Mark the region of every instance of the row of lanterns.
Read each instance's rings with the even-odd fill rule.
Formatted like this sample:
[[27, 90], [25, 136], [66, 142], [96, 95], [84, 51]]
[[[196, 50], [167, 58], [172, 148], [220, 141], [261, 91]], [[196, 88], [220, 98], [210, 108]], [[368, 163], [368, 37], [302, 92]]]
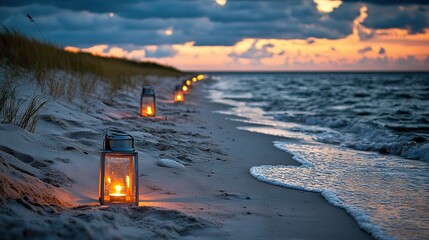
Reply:
[[[134, 204], [138, 205], [139, 199], [138, 174], [138, 155], [134, 145], [134, 138], [130, 135], [124, 132], [117, 130], [108, 130], [104, 138], [100, 160], [99, 183], [99, 198], [100, 204], [113, 203], [119, 203]], [[143, 117], [154, 117], [156, 111], [155, 92], [153, 86], [144, 86], [141, 94], [139, 114]], [[189, 93], [192, 85], [204, 79], [204, 75], [197, 76], [186, 80], [181, 84], [176, 86], [174, 90], [174, 103], [184, 102], [185, 98], [185, 94]]]
[[191, 88], [192, 85], [204, 79], [204, 75], [199, 75], [190, 79], [185, 80], [182, 84], [176, 85], [174, 95], [174, 102], [178, 103], [186, 101], [185, 100], [185, 94], [187, 94], [190, 92]]

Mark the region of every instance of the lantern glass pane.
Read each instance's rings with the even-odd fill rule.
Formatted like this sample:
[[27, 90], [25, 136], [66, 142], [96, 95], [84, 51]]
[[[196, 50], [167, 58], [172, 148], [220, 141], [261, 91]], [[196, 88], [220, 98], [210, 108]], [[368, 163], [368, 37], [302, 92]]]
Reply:
[[153, 96], [143, 96], [141, 101], [140, 114], [143, 116], [154, 116], [155, 114], [155, 101]]
[[105, 157], [105, 163], [104, 196], [104, 202], [135, 202], [135, 181], [133, 161], [134, 157], [133, 156], [119, 155], [111, 155], [107, 154]]

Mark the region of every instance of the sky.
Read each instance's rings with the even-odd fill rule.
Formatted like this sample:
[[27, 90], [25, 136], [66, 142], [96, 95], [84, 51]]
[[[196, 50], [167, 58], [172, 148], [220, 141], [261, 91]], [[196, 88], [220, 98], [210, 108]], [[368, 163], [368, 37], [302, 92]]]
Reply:
[[[139, 61], [153, 61], [191, 71], [288, 71], [413, 70], [429, 70], [429, 0], [269, 0], [264, 1], [252, 0], [62, 0], [0, 0], [0, 21], [3, 26], [20, 31], [31, 37], [51, 42], [72, 52], [83, 51], [102, 56], [122, 57]], [[33, 21], [29, 20], [27, 14], [31, 16]]]

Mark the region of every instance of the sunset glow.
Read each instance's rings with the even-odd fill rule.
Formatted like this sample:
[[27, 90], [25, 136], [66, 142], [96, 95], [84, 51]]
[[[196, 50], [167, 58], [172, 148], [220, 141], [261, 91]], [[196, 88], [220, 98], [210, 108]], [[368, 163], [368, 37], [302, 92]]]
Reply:
[[[396, 28], [379, 30], [366, 28], [362, 24], [368, 16], [368, 6], [361, 6], [360, 15], [354, 20], [352, 34], [340, 39], [315, 38], [307, 39], [263, 39], [249, 38], [243, 39], [232, 46], [196, 46], [192, 43], [175, 44], [170, 47], [178, 51], [175, 56], [156, 59], [146, 57], [142, 53], [137, 59], [135, 52], [145, 50], [135, 50], [129, 51], [116, 47], [112, 47], [105, 45], [98, 45], [79, 50], [96, 55], [122, 57], [131, 59], [156, 61], [186, 70], [196, 70], [200, 69], [209, 70], [330, 70], [393, 70], [408, 69], [415, 70], [425, 68], [428, 62], [429, 48], [429, 27], [422, 33], [410, 34], [405, 30]], [[362, 35], [373, 35], [370, 39], [362, 40]], [[66, 47], [70, 51], [77, 51], [76, 47]], [[165, 35], [171, 35], [172, 31], [166, 30]], [[156, 45], [144, 47], [148, 49], [157, 47]], [[321, 1], [319, 5], [325, 3]]]

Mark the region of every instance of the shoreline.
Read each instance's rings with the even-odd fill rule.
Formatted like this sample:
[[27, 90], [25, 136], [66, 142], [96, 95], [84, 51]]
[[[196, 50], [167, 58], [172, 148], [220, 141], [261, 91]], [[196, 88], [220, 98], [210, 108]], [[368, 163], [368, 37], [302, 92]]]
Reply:
[[[197, 127], [199, 133], [210, 136], [211, 140], [226, 154], [226, 161], [209, 164], [192, 164], [200, 170], [211, 174], [201, 180], [202, 188], [214, 191], [212, 195], [220, 192], [224, 199], [218, 203], [224, 211], [232, 213], [230, 217], [223, 219], [223, 228], [231, 239], [241, 238], [256, 239], [263, 237], [273, 238], [336, 239], [371, 239], [370, 235], [361, 229], [352, 217], [344, 210], [331, 205], [318, 193], [307, 192], [280, 187], [261, 182], [251, 176], [249, 172], [251, 167], [261, 165], [301, 165], [293, 160], [289, 154], [277, 148], [272, 143], [280, 137], [244, 131], [236, 128], [240, 126], [256, 126], [228, 120], [225, 115], [212, 111], [227, 110], [228, 106], [212, 102], [204, 96], [200, 85], [194, 89], [200, 92], [190, 94], [185, 104], [196, 103], [195, 107], [196, 111], [191, 118], [204, 127]], [[196, 200], [206, 198], [202, 196], [196, 196]]]

